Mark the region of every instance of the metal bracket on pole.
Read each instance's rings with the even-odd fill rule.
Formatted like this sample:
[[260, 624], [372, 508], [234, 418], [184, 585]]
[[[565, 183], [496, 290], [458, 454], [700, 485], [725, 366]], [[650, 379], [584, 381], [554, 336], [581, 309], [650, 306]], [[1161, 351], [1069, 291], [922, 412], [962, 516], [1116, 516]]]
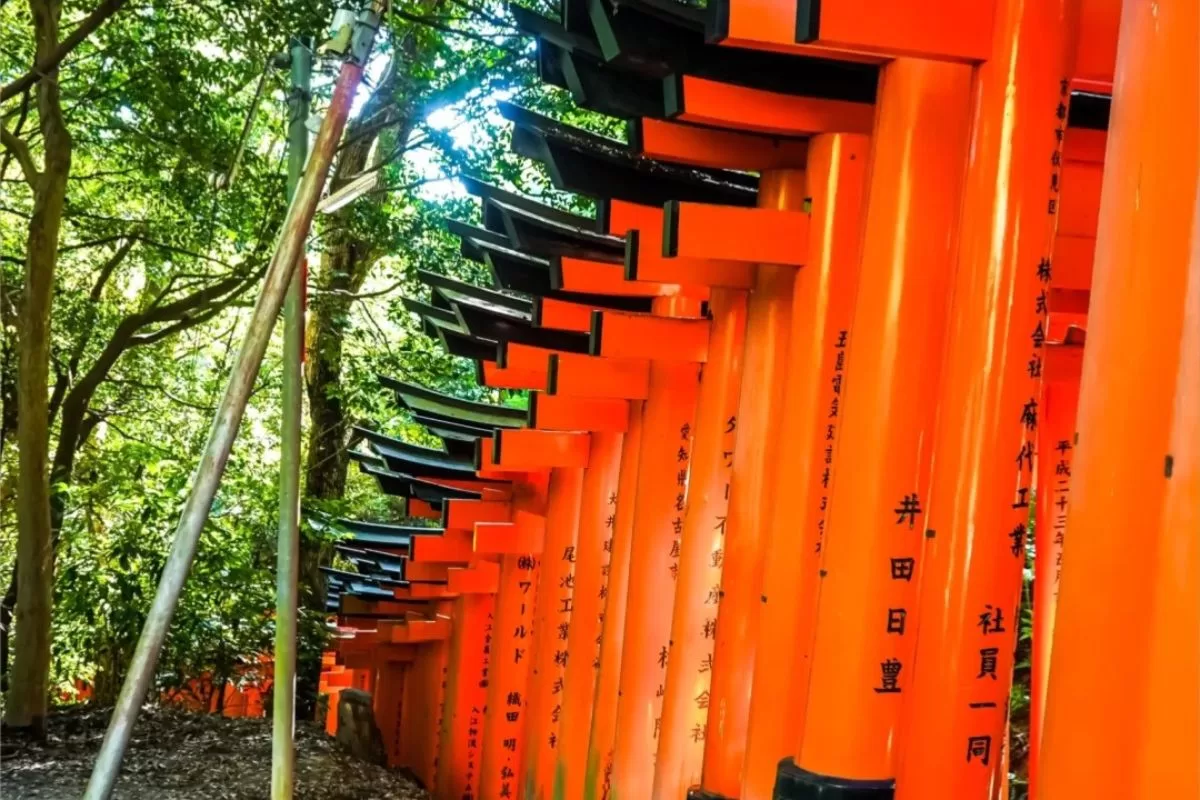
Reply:
[[365, 64], [382, 21], [382, 15], [388, 4], [379, 0], [368, 0], [357, 6], [352, 4], [340, 7], [336, 12], [330, 31], [330, 38], [318, 48], [318, 53], [337, 56], [361, 66]]

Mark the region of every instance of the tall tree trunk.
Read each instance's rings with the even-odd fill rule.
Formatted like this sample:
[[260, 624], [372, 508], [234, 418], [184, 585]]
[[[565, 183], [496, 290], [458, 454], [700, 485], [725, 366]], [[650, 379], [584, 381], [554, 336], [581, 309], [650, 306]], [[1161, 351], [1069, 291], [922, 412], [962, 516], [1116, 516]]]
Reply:
[[[15, 654], [6, 708], [6, 721], [10, 728], [23, 729], [36, 738], [44, 738], [49, 686], [50, 636], [54, 565], [51, 530], [48, 465], [48, 402], [50, 339], [50, 317], [59, 236], [73, 144], [63, 121], [57, 71], [42, 79], [37, 86], [38, 113], [44, 151], [44, 169], [35, 179], [33, 215], [28, 228], [26, 272], [18, 344], [18, 583]], [[36, 59], [41, 63], [56, 51], [62, 0], [29, 0], [36, 34]]]
[[[376, 245], [355, 234], [353, 205], [335, 214], [328, 222], [327, 245], [314, 276], [315, 292], [309, 309], [306, 336], [305, 390], [309, 401], [310, 423], [305, 469], [304, 497], [308, 500], [338, 500], [344, 496], [348, 468], [347, 439], [349, 425], [339, 392], [343, 359], [343, 344], [356, 294], [360, 290], [372, 266], [382, 254]], [[375, 142], [405, 141], [410, 128], [406, 105], [394, 104], [397, 85], [397, 72], [410, 62], [402, 58], [403, 64], [393, 64], [357, 119], [347, 128], [346, 145], [340, 155], [330, 184], [333, 192], [367, 169]], [[322, 609], [324, 604], [324, 581], [319, 568], [329, 557], [328, 549], [302, 538], [299, 569], [300, 595], [304, 607]], [[297, 664], [297, 716], [310, 719], [315, 715], [320, 667], [320, 652], [306, 648], [302, 641]], [[379, 202], [378, 194], [357, 202]], [[394, 131], [381, 137], [381, 131]]]

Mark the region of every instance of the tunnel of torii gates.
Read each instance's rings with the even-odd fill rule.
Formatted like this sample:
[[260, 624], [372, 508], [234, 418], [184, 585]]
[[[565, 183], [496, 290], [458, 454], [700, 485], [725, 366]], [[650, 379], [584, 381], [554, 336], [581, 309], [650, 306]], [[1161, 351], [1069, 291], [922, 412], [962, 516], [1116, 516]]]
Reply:
[[410, 768], [438, 799], [658, 798], [986, 800], [1008, 795], [1008, 713], [1027, 547], [1036, 530], [1030, 769], [1034, 798], [1199, 798], [1200, 480], [1200, 258], [1192, 243], [1200, 122], [1200, 13], [1194, 0], [796, 0], [709, 0], [706, 10], [666, 0], [563, 0], [559, 22], [513, 7], [518, 26], [536, 40], [540, 79], [569, 91], [578, 106], [629, 122], [624, 143], [503, 103], [515, 153], [544, 166], [556, 188], [591, 201], [595, 216], [580, 216], [466, 177], [482, 207], [482, 225], [447, 221], [465, 256], [486, 266], [491, 287], [422, 272], [429, 295], [405, 302], [449, 353], [475, 361], [481, 386], [530, 391], [528, 411], [462, 400], [388, 377], [380, 383], [443, 447], [419, 447], [363, 429], [359, 465], [387, 494], [407, 499], [408, 526], [345, 521], [341, 551], [358, 572], [328, 571], [328, 607], [338, 624], [322, 687], [370, 690], [390, 764]]

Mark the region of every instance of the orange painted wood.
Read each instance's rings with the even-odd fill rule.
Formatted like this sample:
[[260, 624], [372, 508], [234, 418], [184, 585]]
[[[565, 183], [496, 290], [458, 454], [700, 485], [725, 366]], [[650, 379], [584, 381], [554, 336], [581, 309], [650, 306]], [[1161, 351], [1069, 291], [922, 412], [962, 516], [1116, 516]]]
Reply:
[[1057, 82], [1068, 68], [1075, 24], [1063, 3], [1026, 4], [1017, 0], [998, 0], [993, 59], [976, 71], [977, 117], [971, 137], [959, 241], [933, 455], [936, 466], [926, 524], [937, 536], [925, 539], [919, 569], [921, 624], [902, 737], [921, 746], [906, 748], [897, 776], [898, 797], [908, 800], [933, 796], [982, 797], [994, 792], [1004, 742], [1019, 621], [1038, 428], [1043, 420], [1039, 403], [1042, 376], [1028, 366], [1043, 359], [1046, 349], [1046, 291], [1051, 285], [1050, 257], [1056, 223], [1065, 234], [1095, 231], [1093, 190], [1098, 193], [1099, 167], [1067, 162], [1056, 170], [1052, 155], [1061, 145], [1057, 135], [1069, 99], [1068, 88]]
[[640, 470], [643, 429], [644, 405], [643, 401], [631, 401], [629, 405], [629, 424], [623, 443], [619, 470], [616, 510], [613, 533], [610, 539], [608, 569], [601, 589], [603, 596], [599, 661], [588, 745], [583, 797], [589, 800], [607, 797], [611, 787], [612, 760], [616, 729], [618, 696], [624, 637], [634, 513]]
[[1068, 127], [1064, 134], [1063, 152], [1062, 157], [1067, 163], [1071, 161], [1103, 165], [1105, 158], [1105, 152], [1107, 145], [1107, 131], [1073, 127]]
[[[791, 411], [784, 406], [793, 295], [797, 271], [789, 265], [760, 265], [755, 286], [749, 297], [742, 386], [738, 409], [739, 445], [735, 448], [724, 550], [721, 585], [722, 598], [718, 608], [710, 692], [711, 707], [706, 734], [701, 785], [709, 791], [735, 797], [740, 789], [748, 727], [750, 695], [758, 636], [768, 514], [777, 502], [771, 472], [783, 451], [783, 443], [775, 433], [780, 418]], [[765, 172], [761, 178], [757, 212], [801, 216], [807, 189], [804, 171]], [[807, 236], [799, 240], [807, 248]]]
[[682, 511], [677, 509], [679, 489], [685, 488], [692, 445], [691, 435], [698, 387], [699, 369], [695, 364], [654, 362], [651, 368], [650, 396], [645, 407], [629, 569], [628, 590], [610, 790], [617, 797], [648, 797], [651, 791], [661, 709], [661, 691], [665, 677], [673, 597], [662, 588], [674, 583], [674, 558], [669, 547], [682, 523]]
[[1065, 236], [1060, 234], [1055, 239], [1052, 263], [1055, 287], [1066, 289], [1087, 289], [1091, 286], [1096, 242], [1094, 236]]
[[845, 380], [846, 335], [851, 330], [858, 279], [866, 168], [871, 142], [864, 136], [831, 134], [812, 138], [807, 177], [813, 220], [807, 264], [797, 275], [793, 291], [788, 366], [784, 383], [785, 408], [772, 431], [785, 444], [771, 479], [775, 484], [774, 500], [766, 515], [766, 547], [761, 614], [754, 665], [745, 758], [739, 796], [748, 800], [771, 797], [779, 761], [791, 753], [800, 735], [807, 696], [821, 556], [821, 540], [828, 508], [828, 489], [837, 466], [838, 428], [827, 418], [833, 400], [842, 396]]
[[405, 738], [403, 734], [405, 680], [411, 666], [401, 661], [385, 661], [379, 665], [376, 690], [373, 697], [373, 707], [378, 727], [383, 738], [387, 764], [391, 768], [397, 768], [403, 765], [401, 760]]
[[1063, 165], [1059, 179], [1061, 186], [1060, 197], [1051, 199], [1058, 199], [1058, 234], [1065, 236], [1096, 236], [1101, 183], [1104, 165], [1067, 160]]
[[531, 298], [533, 303], [533, 324], [539, 327], [584, 332], [590, 331], [590, 316], [595, 307], [583, 304], [536, 296]]
[[737, 406], [740, 393], [745, 342], [747, 298], [745, 292], [714, 289], [711, 300], [712, 326], [710, 357], [701, 375], [697, 404], [690, 473], [686, 490], [679, 487], [676, 500], [686, 502], [681, 535], [673, 540], [672, 552], [676, 554], [677, 572], [659, 740], [655, 761], [653, 797], [683, 797], [689, 787], [699, 783], [708, 711], [713, 642], [724, 552], [724, 537], [737, 428]]
[[570, 625], [565, 651], [569, 654], [563, 673], [560, 691], [552, 692], [561, 710], [552, 797], [583, 797], [588, 749], [599, 660], [600, 640], [612, 535], [615, 528], [618, 480], [623, 434], [592, 433], [592, 450], [590, 462], [583, 475], [575, 556], [574, 584]]
[[826, 132], [871, 133], [875, 110], [871, 104], [794, 95], [786, 95], [719, 82], [689, 75], [667, 77], [668, 93], [674, 92], [677, 111], [673, 118], [679, 121], [718, 128], [726, 128], [772, 135], [803, 136]]
[[1137, 797], [1200, 797], [1200, 781], [1193, 754], [1200, 750], [1200, 706], [1180, 702], [1180, 687], [1187, 687], [1189, 697], [1194, 692], [1200, 670], [1200, 608], [1195, 601], [1200, 594], [1200, 548], [1195, 534], [1200, 528], [1200, 377], [1200, 258], [1194, 245], [1190, 261], [1183, 339], [1181, 344], [1169, 446], [1170, 474], [1164, 469], [1165, 498], [1161, 524], [1156, 539], [1158, 578], [1150, 607], [1149, 646], [1147, 653], [1147, 695], [1140, 725]]
[[[1158, 562], [1166, 491], [1165, 455], [1170, 452], [1172, 417], [1188, 293], [1188, 262], [1194, 254], [1194, 205], [1200, 132], [1192, 103], [1181, 113], [1178, 99], [1200, 94], [1200, 8], [1189, 2], [1132, 0], [1123, 4], [1111, 116], [1078, 416], [1078, 444], [1073, 467], [1068, 535], [1054, 636], [1039, 781], [1042, 798], [1082, 796], [1143, 797], [1138, 764], [1144, 739], [1151, 681], [1147, 662], [1153, 646], [1151, 608], [1161, 575]], [[1170, 729], [1180, 748], [1192, 745], [1183, 725]], [[1129, 687], [1118, 699], [1103, 700], [1111, 686]], [[1146, 532], [1138, 547], [1129, 547], [1128, 531]], [[1094, 658], [1098, 646], [1105, 657]]]
[[649, 376], [649, 362], [643, 359], [625, 358], [605, 358], [565, 353], [550, 356], [547, 395], [569, 398], [587, 398], [644, 400], [648, 394]]
[[529, 397], [529, 427], [540, 430], [583, 431], [614, 433], [623, 433], [628, 427], [628, 402], [622, 399], [604, 398], [574, 398], [535, 392]]
[[446, 499], [443, 504], [442, 524], [448, 533], [452, 531], [473, 531], [476, 524], [480, 522], [500, 522], [507, 521], [512, 513], [510, 502], [494, 502], [466, 499]]
[[648, 359], [676, 362], [702, 362], [706, 359], [710, 324], [708, 320], [653, 316], [606, 310], [593, 313], [591, 349], [595, 355], [607, 358]]
[[526, 732], [524, 798], [549, 798], [553, 796], [554, 776], [561, 719], [562, 684], [565, 668], [570, 656], [567, 644], [572, 619], [576, 552], [583, 473], [581, 467], [556, 468], [551, 472], [546, 515], [546, 547], [540, 559], [533, 633], [533, 660], [526, 698]]
[[[796, 763], [803, 770], [840, 779], [887, 780], [894, 775], [901, 704], [914, 672], [912, 650], [916, 633], [915, 581], [906, 580], [907, 558], [916, 558], [923, 539], [929, 492], [930, 456], [949, 282], [955, 255], [955, 234], [969, 129], [971, 70], [968, 66], [900, 59], [885, 67], [869, 172], [859, 284], [846, 358], [847, 374], [843, 394], [830, 404], [828, 421], [838, 426], [837, 476], [830, 483], [829, 508], [822, 544], [822, 570], [805, 725]], [[897, 559], [897, 578], [892, 578], [891, 559]]]
[[472, 533], [468, 530], [447, 530], [439, 535], [413, 535], [412, 540], [410, 560], [416, 562], [422, 561], [444, 563], [467, 563], [472, 557]]
[[1096, 85], [1111, 84], [1115, 67], [1121, 8], [1121, 0], [1080, 0], [1077, 43], [1073, 66], [1070, 73], [1074, 81]]
[[411, 769], [426, 787], [436, 786], [438, 749], [448, 671], [449, 640], [420, 645], [420, 654], [408, 668], [404, 682], [400, 734], [401, 740], [400, 765]]
[[952, 0], [918, 0], [902, 6], [882, 0], [830, 0], [804, 5], [813, 10], [814, 22], [798, 27], [798, 2], [757, 2], [753, 0], [728, 0], [728, 19], [721, 37], [724, 44], [751, 48], [811, 53], [817, 50], [829, 51], [825, 54], [868, 53], [884, 56], [910, 56], [938, 60], [981, 61], [990, 55], [993, 2], [963, 3]]
[[[492, 652], [494, 656], [487, 689], [487, 713], [484, 720], [483, 737], [481, 798], [520, 797], [525, 782], [522, 774], [525, 739], [525, 700], [532, 654], [532, 628], [537, 576], [537, 552], [500, 556], [500, 588], [497, 594]], [[522, 520], [522, 514], [545, 515], [547, 481], [514, 483], [514, 519]]]
[[539, 514], [518, 510], [514, 512], [513, 522], [497, 523], [480, 523], [475, 526], [474, 550], [481, 555], [505, 555], [527, 553], [539, 553], [543, 550], [545, 535], [545, 517]]
[[448, 568], [447, 587], [449, 592], [459, 594], [495, 594], [499, 587], [499, 566], [495, 563], [482, 560], [467, 568]]
[[405, 579], [410, 581], [421, 582], [439, 581], [444, 582], [448, 579], [449, 567], [443, 564], [417, 562], [409, 561], [405, 564]]
[[655, 296], [676, 293], [679, 289], [678, 285], [657, 283], [649, 280], [626, 280], [624, 265], [589, 261], [564, 256], [558, 260], [552, 276], [552, 287], [565, 291], [623, 296]]
[[[802, 210], [803, 197], [797, 196], [792, 208], [747, 208], [674, 201], [667, 204], [664, 213], [664, 257], [705, 258], [745, 263], [802, 266], [807, 255], [809, 215]], [[760, 204], [766, 188], [760, 186]]]
[[440, 798], [480, 797], [480, 749], [490, 656], [487, 639], [494, 606], [494, 596], [485, 594], [465, 594], [456, 601], [454, 609], [454, 631], [450, 641], [442, 722], [439, 739], [438, 765], [435, 796]]
[[1051, 662], [1051, 651], [1062, 572], [1063, 555], [1071, 497], [1071, 477], [1075, 448], [1074, 438], [1081, 372], [1079, 360], [1075, 365], [1076, 369], [1060, 370], [1048, 357], [1044, 368], [1039, 408], [1041, 414], [1037, 435], [1037, 463], [1036, 548], [1033, 617], [1034, 629], [1032, 641], [1028, 771], [1030, 787], [1039, 785], [1039, 752], [1043, 738], [1045, 707]]
[[406, 498], [406, 514], [410, 517], [425, 519], [440, 519], [441, 512], [426, 501], [416, 498]]
[[805, 139], [762, 135], [732, 130], [723, 130], [682, 124], [649, 118], [640, 118], [633, 121], [636, 132], [631, 141], [636, 150], [647, 157], [694, 166], [752, 171], [783, 168], [804, 168], [807, 156], [807, 144]]
[[525, 428], [497, 430], [492, 437], [493, 462], [501, 467], [513, 469], [583, 468], [587, 466], [590, 446], [590, 436], [586, 432], [570, 431], [550, 431]]
[[546, 377], [543, 371], [515, 368], [501, 368], [495, 362], [481, 361], [479, 365], [479, 383], [490, 388], [517, 389], [528, 389], [544, 390]]

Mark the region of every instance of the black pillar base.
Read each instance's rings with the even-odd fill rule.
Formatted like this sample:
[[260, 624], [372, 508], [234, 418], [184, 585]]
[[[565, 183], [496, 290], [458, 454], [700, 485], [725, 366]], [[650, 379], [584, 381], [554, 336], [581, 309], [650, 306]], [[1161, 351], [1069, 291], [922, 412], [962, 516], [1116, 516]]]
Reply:
[[868, 781], [846, 779], [821, 775], [799, 768], [790, 757], [780, 762], [773, 794], [774, 800], [891, 800], [894, 796], [894, 780]]
[[732, 800], [720, 794], [701, 789], [700, 787], [692, 787], [688, 792], [686, 796], [687, 800]]

